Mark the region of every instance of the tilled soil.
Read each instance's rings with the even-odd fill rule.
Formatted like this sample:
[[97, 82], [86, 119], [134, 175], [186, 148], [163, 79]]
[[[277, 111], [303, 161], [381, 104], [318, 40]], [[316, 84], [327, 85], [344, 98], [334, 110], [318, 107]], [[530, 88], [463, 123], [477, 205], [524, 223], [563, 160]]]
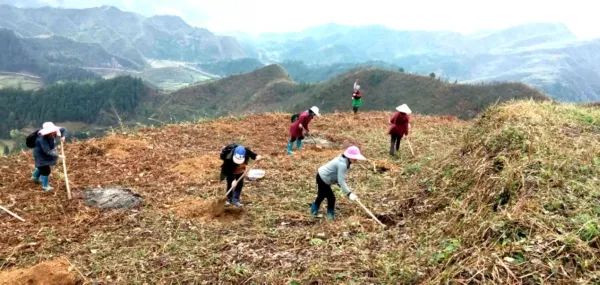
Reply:
[[[398, 226], [396, 206], [421, 191], [417, 182], [402, 174], [405, 166], [440, 151], [451, 151], [447, 143], [460, 134], [442, 130], [459, 130], [468, 123], [457, 120], [440, 120], [428, 117], [417, 117], [413, 125], [416, 131], [412, 141], [417, 157], [409, 157], [407, 148], [397, 159], [388, 157], [387, 113], [364, 113], [357, 119], [346, 113], [336, 113], [313, 119], [311, 132], [334, 143], [336, 147], [325, 146], [319, 149], [310, 145], [290, 156], [285, 153], [289, 114], [254, 115], [243, 118], [225, 118], [209, 122], [182, 124], [115, 134], [105, 138], [69, 143], [66, 148], [69, 179], [75, 199], [67, 201], [61, 166], [55, 166], [50, 179], [55, 191], [46, 193], [29, 179], [33, 165], [30, 151], [0, 159], [0, 205], [6, 206], [27, 221], [21, 222], [0, 212], [0, 268], [3, 272], [22, 266], [31, 266], [55, 256], [65, 256], [81, 271], [87, 282], [114, 283], [238, 283], [249, 282], [284, 283], [294, 280], [332, 282], [336, 280], [386, 281], [383, 263], [388, 257], [377, 253], [395, 252], [398, 239], [405, 239], [404, 232], [409, 225]], [[344, 148], [353, 144], [359, 145], [367, 157], [376, 163], [357, 163], [350, 172], [349, 184], [374, 213], [387, 213], [389, 229], [381, 229], [358, 207], [337, 192], [337, 221], [328, 223], [324, 218], [310, 218], [307, 205], [316, 197], [315, 175], [317, 168], [342, 152]], [[243, 209], [224, 207], [225, 182], [219, 181], [219, 154], [221, 147], [235, 141], [266, 157], [259, 167], [266, 170], [266, 178], [247, 182], [242, 195]], [[117, 185], [130, 189], [144, 198], [143, 207], [127, 210], [102, 210], [89, 207], [82, 198], [86, 189]], [[441, 134], [445, 137], [432, 144]]]

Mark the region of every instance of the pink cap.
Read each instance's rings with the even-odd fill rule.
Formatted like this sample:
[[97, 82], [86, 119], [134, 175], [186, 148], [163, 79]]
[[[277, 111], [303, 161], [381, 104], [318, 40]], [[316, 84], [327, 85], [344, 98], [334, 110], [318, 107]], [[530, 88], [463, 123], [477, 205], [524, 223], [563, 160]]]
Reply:
[[358, 147], [354, 146], [349, 146], [344, 152], [344, 156], [348, 157], [347, 158], [359, 160], [366, 160], [366, 159], [361, 153]]

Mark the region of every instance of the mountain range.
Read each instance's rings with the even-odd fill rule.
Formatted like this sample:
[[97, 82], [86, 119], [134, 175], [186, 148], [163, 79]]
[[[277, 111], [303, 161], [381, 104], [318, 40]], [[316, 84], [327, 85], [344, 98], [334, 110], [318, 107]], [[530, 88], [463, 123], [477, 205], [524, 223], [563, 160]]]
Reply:
[[332, 24], [311, 28], [301, 32], [275, 34], [220, 36], [202, 28], [192, 27], [177, 16], [159, 16], [147, 17], [108, 6], [87, 9], [19, 8], [0, 4], [0, 34], [5, 40], [0, 43], [0, 71], [21, 72], [41, 76], [48, 84], [56, 80], [89, 78], [95, 75], [107, 78], [127, 74], [142, 78], [158, 88], [173, 90], [201, 81], [245, 73], [275, 62], [284, 66], [293, 81], [315, 83], [328, 80], [358, 67], [375, 67], [426, 75], [432, 73], [446, 80], [470, 83], [507, 81], [522, 82], [540, 90], [557, 100], [579, 102], [600, 101], [600, 40], [580, 41], [562, 24], [550, 23], [529, 24], [498, 31], [491, 31], [468, 35], [441, 31], [399, 31], [380, 26], [367, 26], [355, 27]]
[[421, 74], [435, 73], [440, 76], [453, 80], [472, 82], [519, 81], [538, 88], [556, 99], [567, 101], [600, 101], [600, 48], [600, 40], [580, 41], [562, 24], [540, 23], [519, 26], [503, 30], [469, 35], [447, 32], [398, 31], [379, 26], [351, 27], [332, 24], [310, 29], [297, 33], [267, 34], [256, 37], [240, 37], [245, 46], [255, 47], [250, 53], [266, 62], [297, 61], [310, 65], [324, 67], [352, 63], [356, 64], [371, 61], [381, 61], [409, 71]]

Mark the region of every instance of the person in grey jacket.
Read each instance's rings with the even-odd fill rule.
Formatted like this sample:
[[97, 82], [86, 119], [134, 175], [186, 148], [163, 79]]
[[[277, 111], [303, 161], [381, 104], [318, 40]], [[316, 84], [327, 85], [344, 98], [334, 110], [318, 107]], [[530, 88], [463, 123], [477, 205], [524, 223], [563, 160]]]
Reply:
[[62, 157], [57, 152], [55, 146], [55, 138], [59, 137], [64, 141], [66, 129], [55, 126], [52, 122], [45, 122], [42, 129], [38, 131], [38, 135], [36, 139], [35, 146], [33, 150], [33, 155], [35, 162], [35, 168], [32, 174], [32, 182], [41, 183], [43, 192], [54, 190], [49, 184], [49, 176], [51, 172], [51, 166], [55, 165], [58, 159]]
[[335, 219], [335, 196], [331, 188], [331, 185], [335, 184], [339, 185], [343, 193], [347, 195], [350, 200], [354, 201], [358, 200], [357, 195], [352, 192], [346, 183], [346, 174], [350, 167], [351, 163], [357, 160], [367, 160], [361, 153], [358, 147], [354, 146], [350, 146], [345, 150], [343, 154], [335, 158], [319, 168], [316, 176], [317, 188], [317, 196], [315, 200], [311, 205], [311, 214], [317, 217], [321, 202], [325, 199], [327, 199], [327, 218], [331, 220]]

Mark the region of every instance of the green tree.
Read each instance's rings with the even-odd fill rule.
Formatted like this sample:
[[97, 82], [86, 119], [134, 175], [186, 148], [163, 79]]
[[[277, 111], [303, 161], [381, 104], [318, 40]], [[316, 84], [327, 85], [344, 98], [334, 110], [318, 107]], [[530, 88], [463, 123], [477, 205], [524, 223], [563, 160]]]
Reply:
[[433, 72], [432, 71], [429, 75], [430, 78], [435, 79], [436, 78], [436, 74]]

